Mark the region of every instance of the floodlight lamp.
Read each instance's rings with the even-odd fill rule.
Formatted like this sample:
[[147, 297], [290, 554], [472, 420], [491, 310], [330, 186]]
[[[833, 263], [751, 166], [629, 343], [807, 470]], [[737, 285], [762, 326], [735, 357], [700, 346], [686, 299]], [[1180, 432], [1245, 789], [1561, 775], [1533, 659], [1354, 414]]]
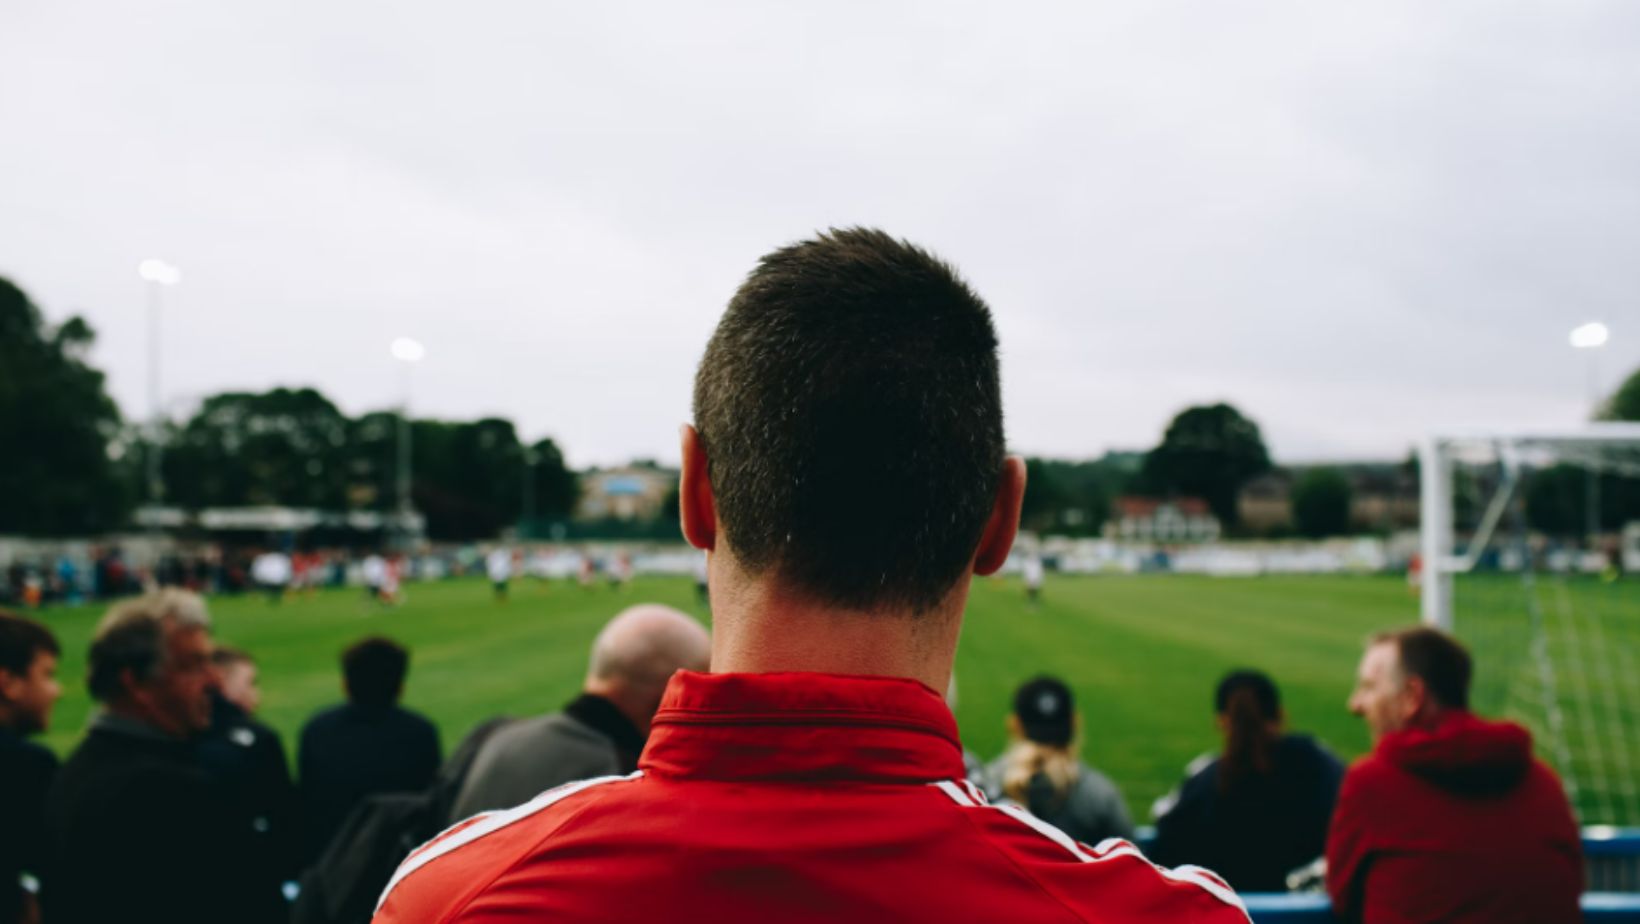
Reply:
[[152, 258], [141, 261], [137, 269], [139, 277], [146, 281], [164, 286], [172, 286], [180, 282], [181, 274], [178, 268], [162, 260]]
[[1601, 322], [1590, 322], [1571, 330], [1569, 338], [1570, 344], [1575, 348], [1597, 348], [1606, 344], [1609, 339], [1609, 329]]
[[425, 357], [425, 348], [422, 343], [412, 338], [406, 337], [399, 337], [392, 341], [390, 348], [390, 352], [395, 359], [408, 363], [417, 363]]

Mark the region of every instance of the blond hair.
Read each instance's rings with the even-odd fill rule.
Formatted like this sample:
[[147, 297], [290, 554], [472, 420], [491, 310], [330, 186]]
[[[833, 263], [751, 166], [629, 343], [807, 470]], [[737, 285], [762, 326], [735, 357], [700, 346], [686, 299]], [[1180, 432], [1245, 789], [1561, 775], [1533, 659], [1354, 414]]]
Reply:
[[1055, 746], [1025, 739], [1013, 743], [1003, 755], [1002, 791], [1007, 797], [1023, 805], [1029, 805], [1030, 782], [1040, 774], [1046, 778], [1056, 801], [1063, 799], [1077, 780], [1079, 773], [1079, 760], [1072, 746]]

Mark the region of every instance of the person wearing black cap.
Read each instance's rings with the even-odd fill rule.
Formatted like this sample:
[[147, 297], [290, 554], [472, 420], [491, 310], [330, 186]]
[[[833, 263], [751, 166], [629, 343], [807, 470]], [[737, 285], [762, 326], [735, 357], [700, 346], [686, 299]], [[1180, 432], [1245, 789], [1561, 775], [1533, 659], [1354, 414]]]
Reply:
[[1321, 856], [1325, 847], [1328, 825], [1344, 770], [1339, 760], [1307, 735], [1286, 734], [1278, 689], [1268, 676], [1256, 670], [1236, 670], [1223, 677], [1215, 692], [1214, 706], [1226, 746], [1221, 756], [1206, 755], [1191, 764], [1181, 788], [1156, 802], [1157, 839], [1149, 853], [1154, 861], [1165, 864], [1194, 864], [1213, 869], [1239, 891], [1286, 891], [1288, 874]]
[[1132, 839], [1133, 825], [1118, 789], [1109, 778], [1083, 763], [1079, 756], [1079, 720], [1070, 688], [1057, 678], [1042, 675], [1022, 685], [1015, 694], [1013, 714], [1007, 719], [1012, 745], [988, 768], [987, 775], [994, 793], [1015, 802], [1077, 840], [1092, 845], [1111, 837]]

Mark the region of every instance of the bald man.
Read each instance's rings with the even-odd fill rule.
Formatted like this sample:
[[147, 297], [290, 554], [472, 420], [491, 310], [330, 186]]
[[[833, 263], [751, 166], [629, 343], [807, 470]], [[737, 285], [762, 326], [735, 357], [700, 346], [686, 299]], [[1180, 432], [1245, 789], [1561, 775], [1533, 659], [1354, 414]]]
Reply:
[[711, 643], [707, 631], [690, 616], [660, 604], [642, 604], [625, 609], [606, 625], [593, 644], [587, 676], [580, 695], [560, 712], [515, 722], [497, 731], [481, 748], [454, 804], [452, 822], [480, 812], [516, 806], [562, 783], [602, 776], [632, 773], [668, 681], [676, 670], [706, 671]]

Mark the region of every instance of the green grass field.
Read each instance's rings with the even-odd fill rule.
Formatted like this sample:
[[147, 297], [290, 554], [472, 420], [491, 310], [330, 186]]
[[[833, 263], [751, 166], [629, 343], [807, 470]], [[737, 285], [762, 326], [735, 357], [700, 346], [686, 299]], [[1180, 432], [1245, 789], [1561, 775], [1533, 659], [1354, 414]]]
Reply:
[[[1268, 670], [1281, 686], [1292, 727], [1311, 732], [1348, 759], [1369, 745], [1364, 727], [1344, 709], [1363, 638], [1371, 631], [1417, 619], [1417, 601], [1399, 578], [1133, 576], [1050, 579], [1041, 608], [1029, 611], [1016, 581], [982, 580], [974, 588], [958, 660], [958, 719], [968, 747], [988, 760], [1004, 746], [1004, 722], [1014, 687], [1038, 672], [1054, 672], [1072, 684], [1083, 716], [1083, 756], [1115, 778], [1138, 819], [1147, 820], [1150, 801], [1176, 785], [1188, 760], [1218, 746], [1211, 708], [1212, 687], [1226, 670], [1245, 665]], [[653, 599], [705, 616], [685, 579], [643, 579], [619, 595], [603, 586], [589, 591], [570, 584], [519, 583], [510, 604], [494, 604], [487, 584], [473, 580], [411, 585], [408, 602], [392, 610], [373, 607], [356, 591], [331, 591], [274, 605], [259, 596], [212, 600], [218, 638], [251, 650], [261, 664], [264, 720], [282, 732], [289, 748], [306, 717], [342, 696], [337, 655], [346, 644], [367, 634], [389, 634], [414, 649], [406, 702], [438, 723], [448, 749], [476, 722], [496, 714], [524, 715], [559, 708], [578, 688], [590, 642], [603, 621], [624, 605]], [[1481, 709], [1518, 718], [1533, 726], [1545, 758], [1575, 762], [1578, 805], [1587, 820], [1640, 821], [1633, 770], [1640, 767], [1640, 719], [1623, 685], [1640, 683], [1634, 661], [1640, 625], [1640, 582], [1543, 584], [1536, 589], [1558, 685], [1566, 749], [1558, 754], [1548, 728], [1539, 660], [1532, 659], [1520, 581], [1512, 576], [1460, 584], [1460, 628], [1485, 646], [1475, 692]], [[79, 738], [91, 706], [82, 683], [86, 645], [100, 609], [49, 610], [44, 617], [64, 642], [66, 694], [58, 705], [48, 744], [65, 754]]]
[[[1288, 578], [1222, 579], [1171, 577], [1063, 578], [1049, 582], [1042, 607], [1029, 611], [1016, 581], [980, 581], [974, 589], [958, 662], [958, 717], [967, 746], [988, 759], [1004, 746], [1004, 720], [1014, 687], [1037, 672], [1055, 672], [1073, 685], [1083, 717], [1085, 757], [1117, 780], [1139, 819], [1147, 818], [1149, 801], [1174, 786], [1189, 759], [1217, 745], [1209, 700], [1214, 682], [1228, 668], [1247, 665], [1269, 670], [1283, 689], [1293, 727], [1312, 731], [1345, 757], [1366, 748], [1366, 732], [1344, 709], [1362, 637], [1371, 630], [1416, 618], [1416, 604], [1401, 581], [1372, 578]], [[349, 641], [374, 632], [394, 636], [414, 650], [405, 704], [427, 714], [440, 726], [447, 749], [477, 721], [499, 713], [519, 715], [555, 709], [576, 692], [591, 639], [606, 618], [625, 605], [645, 599], [668, 603], [704, 617], [686, 580], [644, 579], [619, 596], [603, 586], [589, 592], [571, 584], [520, 584], [510, 605], [493, 604], [487, 585], [473, 580], [411, 585], [408, 602], [395, 609], [375, 609], [354, 591], [331, 591], [274, 605], [259, 597], [215, 598], [211, 603], [218, 638], [253, 651], [261, 666], [262, 715], [291, 745], [304, 719], [341, 696], [337, 654]], [[83, 686], [85, 646], [101, 610], [86, 607], [47, 611], [43, 616], [64, 643], [65, 694], [46, 743], [63, 754], [75, 745], [92, 706]]]

